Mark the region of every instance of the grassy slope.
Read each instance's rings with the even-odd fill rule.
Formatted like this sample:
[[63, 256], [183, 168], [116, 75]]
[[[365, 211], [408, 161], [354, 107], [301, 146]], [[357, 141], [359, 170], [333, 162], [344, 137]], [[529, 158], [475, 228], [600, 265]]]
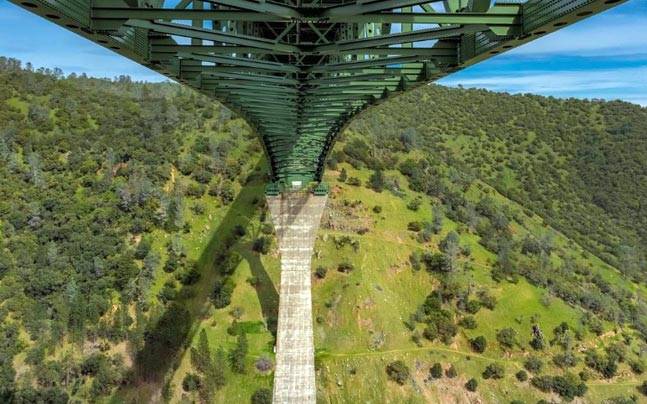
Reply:
[[[414, 272], [407, 261], [411, 252], [422, 247], [405, 227], [410, 221], [431, 219], [431, 206], [428, 197], [416, 213], [405, 207], [416, 194], [406, 189], [406, 197], [400, 198], [388, 192], [378, 193], [364, 187], [354, 187], [336, 182], [337, 172], [327, 172], [327, 181], [334, 185], [326, 216], [338, 218], [336, 224], [362, 223], [371, 229], [363, 236], [343, 228], [322, 228], [316, 244], [313, 268], [324, 266], [329, 269], [326, 279], [315, 280], [313, 287], [318, 394], [322, 402], [435, 402], [483, 400], [489, 402], [518, 399], [528, 401], [552, 397], [514, 379], [514, 373], [522, 368], [527, 355], [532, 315], [537, 318], [548, 339], [552, 338], [552, 329], [563, 321], [578, 327], [582, 311], [552, 297], [548, 306], [543, 303], [545, 292], [521, 280], [516, 284], [506, 283], [496, 284], [490, 279], [489, 270], [496, 258], [478, 243], [478, 236], [461, 233], [461, 243], [473, 247], [468, 270], [458, 274], [476, 288], [489, 288], [499, 301], [493, 312], [483, 308], [475, 317], [479, 325], [476, 330], [462, 330], [451, 346], [424, 341], [421, 347], [414, 344], [403, 322], [418, 306], [438, 282], [425, 271]], [[253, 197], [262, 198], [262, 189], [258, 184], [243, 190], [241, 197], [230, 208], [239, 211], [227, 218], [245, 215], [248, 235], [233, 247], [244, 257], [234, 275], [237, 284], [230, 307], [210, 311], [200, 320], [199, 328], [206, 328], [212, 348], [232, 349], [237, 339], [226, 332], [234, 319], [229, 313], [233, 307], [241, 307], [245, 311], [240, 321], [256, 324], [264, 320], [264, 313], [276, 312], [279, 264], [276, 247], [265, 257], [251, 251], [251, 243], [260, 226], [260, 211], [251, 204]], [[215, 402], [245, 402], [258, 387], [271, 387], [271, 376], [258, 373], [252, 364], [259, 357], [272, 357], [272, 336], [266, 327], [253, 326], [253, 332], [249, 334], [250, 351], [247, 375], [235, 375], [229, 372], [227, 386], [217, 394]], [[598, 380], [590, 381], [587, 401], [598, 402], [604, 398], [620, 394], [631, 395], [639, 380], [633, 377], [626, 364], [622, 364], [618, 377], [609, 382]], [[580, 258], [593, 268], [600, 268], [606, 279], [616, 282], [625, 282], [614, 269], [589, 256], [556, 231], [555, 245], [579, 252]], [[387, 380], [384, 367], [394, 359], [402, 359], [410, 366], [414, 377], [403, 387]], [[515, 327], [524, 347], [504, 353], [496, 343], [495, 331], [505, 327]], [[182, 392], [181, 383], [184, 376], [191, 368], [189, 355], [185, 353], [172, 381], [174, 387], [173, 402], [198, 398]], [[426, 382], [429, 367], [435, 362], [441, 362], [445, 368], [454, 363], [459, 375], [456, 379]], [[498, 361], [506, 367], [506, 377], [501, 381], [484, 381], [479, 377], [485, 366], [494, 361]], [[601, 340], [585, 331], [582, 347], [593, 346], [618, 338], [611, 324], [605, 324], [606, 332]], [[513, 223], [515, 232], [537, 231], [546, 227], [541, 218], [524, 216], [523, 223]], [[469, 349], [468, 338], [483, 334], [488, 339], [488, 348], [483, 355], [475, 354]], [[205, 239], [198, 237], [188, 243], [189, 254], [209, 255], [209, 247], [204, 247]], [[332, 239], [345, 235], [360, 241], [357, 253], [349, 245], [338, 249]], [[433, 250], [446, 233], [459, 226], [445, 218], [442, 232], [425, 247]], [[210, 219], [214, 235], [230, 224], [221, 222], [223, 211]], [[478, 393], [467, 393], [462, 384], [473, 376], [480, 381]], [[350, 175], [366, 181], [371, 172], [344, 165]], [[356, 269], [348, 275], [335, 271], [336, 266], [344, 260], [353, 263]], [[199, 229], [209, 226], [204, 217], [211, 214], [209, 209], [203, 217], [191, 217], [192, 228]], [[520, 211], [520, 207], [489, 189], [490, 195]], [[550, 355], [543, 353], [548, 375], [560, 372], [550, 364]], [[343, 200], [363, 202], [357, 208], [342, 208]], [[255, 289], [246, 280], [253, 275], [261, 281]], [[372, 211], [374, 205], [383, 207], [378, 215]], [[581, 363], [573, 371], [584, 369]], [[197, 345], [197, 331], [192, 342]], [[473, 190], [474, 198], [481, 191]], [[400, 177], [401, 185], [407, 181]]]

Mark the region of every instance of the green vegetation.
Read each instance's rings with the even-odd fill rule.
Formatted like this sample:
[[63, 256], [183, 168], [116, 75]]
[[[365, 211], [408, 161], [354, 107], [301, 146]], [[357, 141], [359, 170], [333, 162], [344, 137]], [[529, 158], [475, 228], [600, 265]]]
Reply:
[[[332, 188], [313, 256], [313, 298], [318, 394], [321, 402], [534, 402], [581, 397], [588, 402], [624, 402], [647, 391], [643, 383], [647, 329], [644, 250], [643, 173], [644, 141], [645, 110], [627, 104], [575, 101], [429, 87], [402, 96], [358, 117], [331, 152], [326, 179]], [[125, 78], [109, 81], [19, 69], [15, 61], [0, 59], [0, 280], [0, 402], [64, 402], [68, 400], [108, 402], [270, 402], [278, 303], [279, 259], [276, 240], [263, 199], [265, 169], [260, 148], [247, 126], [224, 108], [173, 84], [136, 84]], [[411, 115], [425, 105], [427, 114]]]

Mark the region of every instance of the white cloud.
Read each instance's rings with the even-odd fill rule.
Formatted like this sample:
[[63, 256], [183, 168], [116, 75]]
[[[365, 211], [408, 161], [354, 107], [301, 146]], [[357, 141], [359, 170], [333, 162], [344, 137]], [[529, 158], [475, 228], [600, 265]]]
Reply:
[[484, 88], [494, 91], [500, 91], [514, 93], [533, 93], [563, 97], [581, 97], [592, 98], [621, 99], [647, 106], [647, 65], [642, 67], [610, 69], [586, 70], [536, 71], [529, 70], [523, 71], [516, 71], [484, 76], [472, 76], [465, 78], [451, 76], [440, 81], [440, 84], [455, 86], [459, 85], [472, 88]]

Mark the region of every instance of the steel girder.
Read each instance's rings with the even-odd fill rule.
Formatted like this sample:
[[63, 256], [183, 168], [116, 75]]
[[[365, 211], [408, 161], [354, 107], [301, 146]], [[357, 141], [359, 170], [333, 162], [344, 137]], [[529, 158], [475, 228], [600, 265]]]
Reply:
[[245, 118], [259, 135], [270, 162], [272, 180], [286, 182], [298, 179], [304, 183], [321, 180], [325, 160], [337, 135], [355, 115], [386, 98], [452, 73], [622, 3], [627, 0], [518, 0], [498, 1], [492, 6], [490, 0], [356, 0], [9, 0], [20, 6], [118, 53], [218, 100]]

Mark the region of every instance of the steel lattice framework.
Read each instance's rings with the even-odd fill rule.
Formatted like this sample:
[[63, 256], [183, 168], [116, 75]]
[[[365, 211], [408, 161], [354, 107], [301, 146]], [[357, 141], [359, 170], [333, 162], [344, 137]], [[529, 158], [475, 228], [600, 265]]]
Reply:
[[354, 115], [389, 96], [442, 77], [622, 3], [627, 0], [509, 0], [505, 1], [473, 0], [418, 1], [414, 0], [278, 0], [9, 0], [20, 6], [137, 62], [216, 99], [244, 117], [259, 135], [270, 162], [272, 182], [284, 184], [299, 181], [304, 183], [321, 181], [325, 160], [337, 135]]

